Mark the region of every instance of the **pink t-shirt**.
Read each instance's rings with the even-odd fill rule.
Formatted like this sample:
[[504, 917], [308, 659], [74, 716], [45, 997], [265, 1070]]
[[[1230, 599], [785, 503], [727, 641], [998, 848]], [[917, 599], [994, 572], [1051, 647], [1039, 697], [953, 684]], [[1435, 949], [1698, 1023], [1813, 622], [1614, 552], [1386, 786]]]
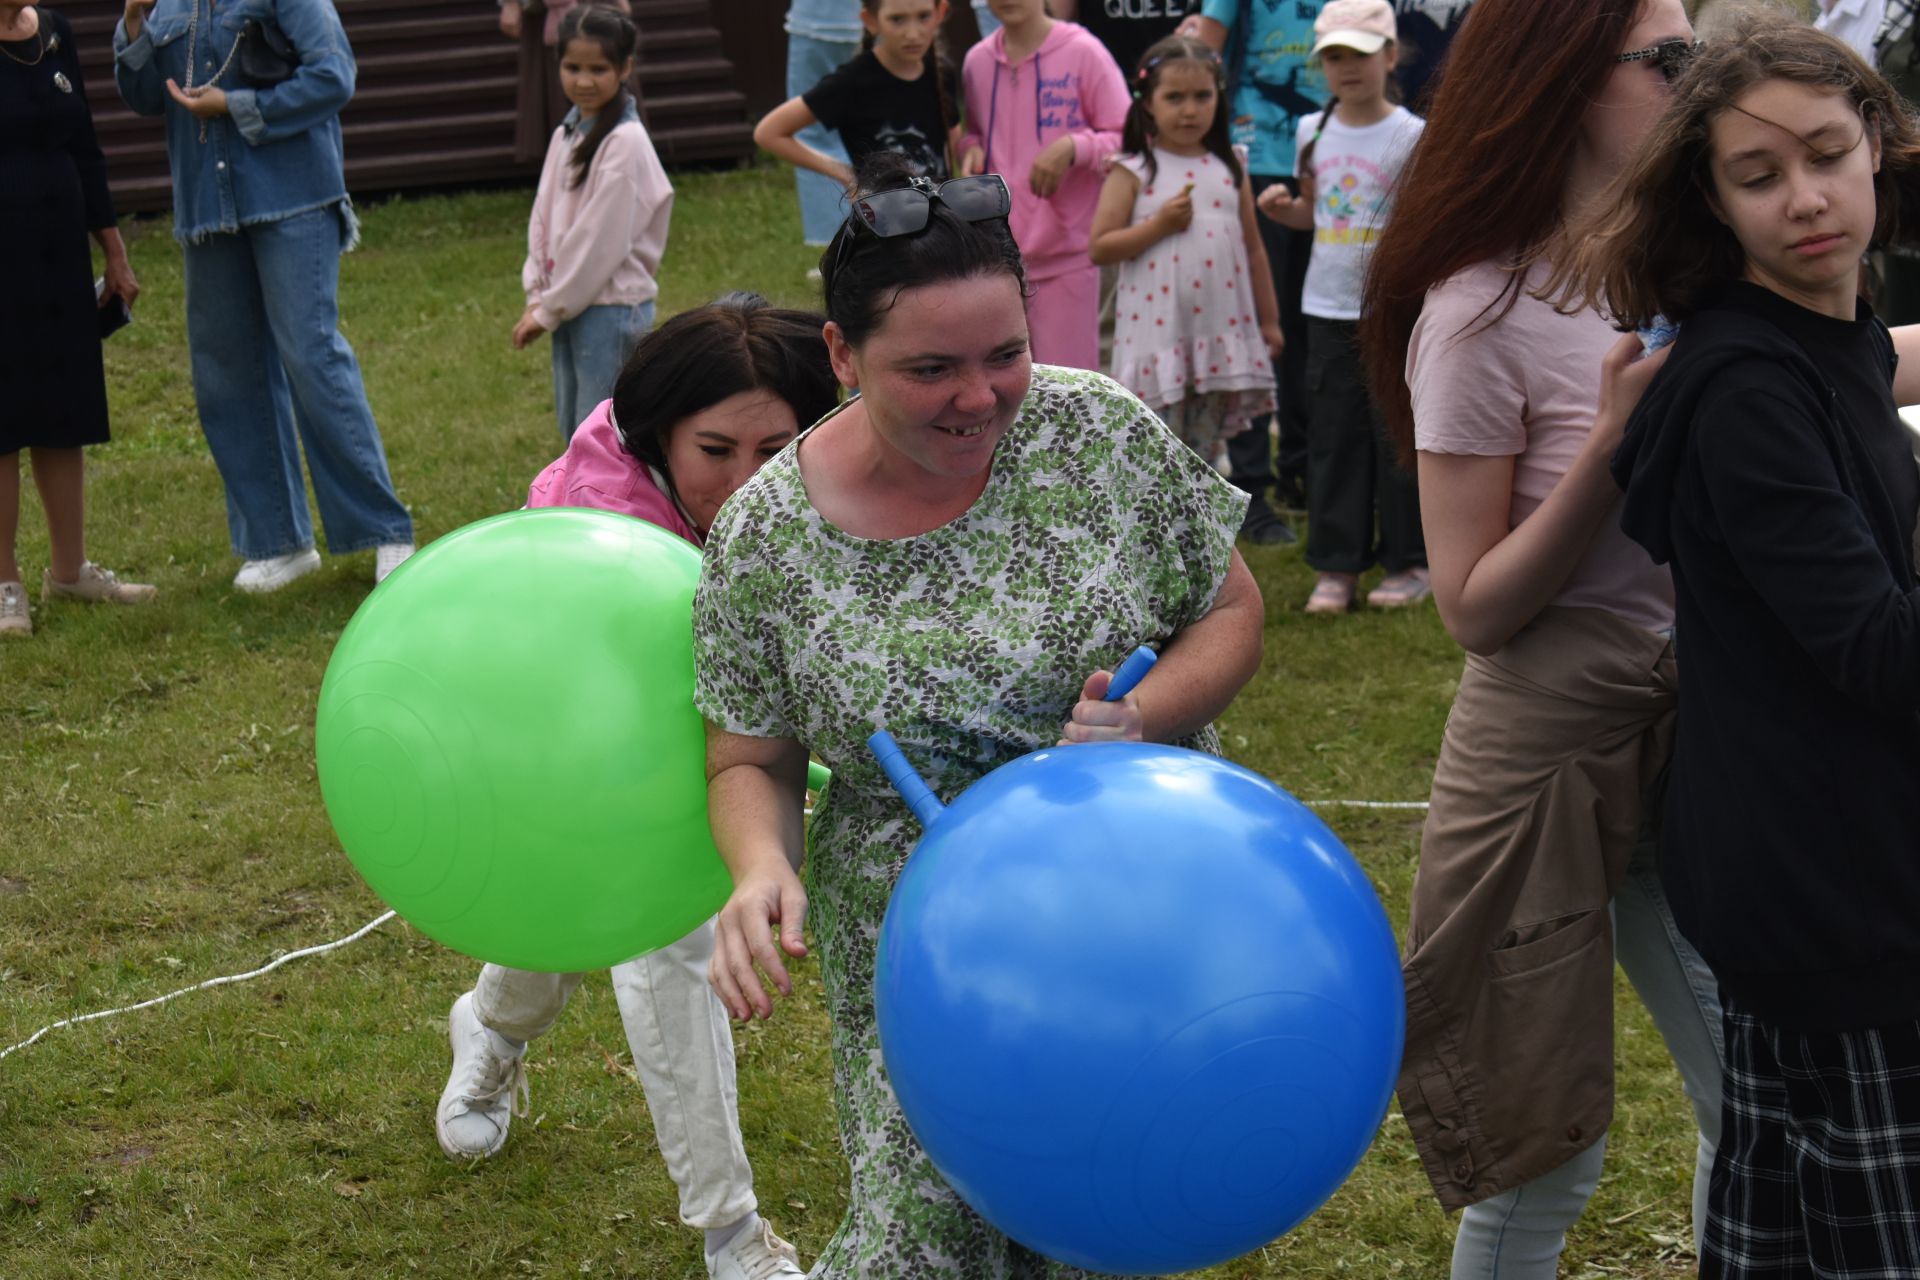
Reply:
[[575, 432], [565, 453], [541, 472], [530, 485], [526, 507], [583, 507], [623, 514], [647, 521], [700, 546], [702, 539], [650, 469], [624, 449], [612, 415], [611, 400], [601, 402]]
[[[1602, 357], [1621, 336], [1604, 317], [1590, 310], [1568, 317], [1524, 290], [1510, 312], [1488, 325], [1504, 303], [1496, 302], [1512, 276], [1496, 263], [1482, 263], [1464, 270], [1430, 290], [1411, 339], [1405, 372], [1414, 414], [1416, 448], [1429, 453], [1516, 457], [1509, 525], [1515, 528], [1544, 502], [1578, 454], [1590, 432], [1599, 398]], [[1620, 530], [1616, 507], [1553, 603], [1605, 609], [1650, 631], [1667, 631], [1674, 625], [1671, 576]], [[1529, 279], [1530, 287], [1544, 278], [1544, 266]]]

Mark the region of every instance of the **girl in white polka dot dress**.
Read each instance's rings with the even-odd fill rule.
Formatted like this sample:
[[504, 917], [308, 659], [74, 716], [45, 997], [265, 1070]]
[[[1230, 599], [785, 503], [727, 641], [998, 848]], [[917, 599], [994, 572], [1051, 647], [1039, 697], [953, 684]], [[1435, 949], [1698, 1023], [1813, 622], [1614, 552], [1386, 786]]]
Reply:
[[1223, 102], [1224, 72], [1214, 51], [1196, 40], [1173, 36], [1148, 48], [1137, 71], [1120, 154], [1114, 159], [1095, 214], [1089, 248], [1094, 263], [1120, 263], [1111, 375], [1158, 412], [1189, 446], [1224, 469], [1226, 440], [1275, 407], [1273, 360], [1283, 345], [1272, 281], [1257, 225], [1244, 151], [1229, 144]]

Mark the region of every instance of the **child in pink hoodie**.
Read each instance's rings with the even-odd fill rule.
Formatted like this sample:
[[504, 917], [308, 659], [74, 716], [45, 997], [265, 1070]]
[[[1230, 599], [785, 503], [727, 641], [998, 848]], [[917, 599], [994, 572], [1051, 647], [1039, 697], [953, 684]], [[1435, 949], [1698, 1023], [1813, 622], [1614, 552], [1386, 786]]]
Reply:
[[[839, 388], [823, 337], [824, 315], [774, 308], [756, 295], [735, 294], [672, 318], [641, 341], [611, 391], [576, 430], [564, 455], [541, 472], [529, 489], [527, 507], [575, 506], [615, 512], [651, 522], [699, 546], [723, 503], [756, 469], [837, 404]], [[704, 1232], [707, 1275], [800, 1278], [795, 1252], [757, 1212], [751, 1170], [739, 1129], [735, 1067], [726, 1009], [706, 981], [715, 941], [710, 920], [676, 943], [613, 968], [614, 991], [664, 1161], [678, 1189], [681, 1221]], [[435, 1133], [448, 1158], [465, 1162], [493, 1157], [503, 1148], [513, 1116], [527, 1114], [526, 1042], [551, 1029], [584, 974], [535, 973], [489, 964], [449, 1011], [452, 1070], [436, 1110]]]
[[1130, 100], [1125, 80], [1113, 58], [1093, 35], [1079, 25], [1049, 18], [1043, 0], [992, 0], [991, 9], [1003, 25], [968, 51], [963, 68], [966, 118], [972, 131], [962, 141], [962, 174], [1001, 172], [1013, 197], [1010, 224], [1034, 291], [1028, 307], [1033, 361], [1098, 370], [1100, 269], [1088, 259], [1088, 240], [1108, 158], [1117, 150]]
[[527, 304], [511, 335], [517, 350], [551, 333], [556, 416], [563, 438], [569, 438], [593, 407], [608, 397], [623, 363], [652, 323], [659, 271], [670, 220], [673, 191], [627, 88], [638, 34], [629, 17], [602, 4], [571, 8], [560, 24], [558, 54], [562, 86], [574, 107], [552, 137], [529, 222], [528, 253], [521, 276]]

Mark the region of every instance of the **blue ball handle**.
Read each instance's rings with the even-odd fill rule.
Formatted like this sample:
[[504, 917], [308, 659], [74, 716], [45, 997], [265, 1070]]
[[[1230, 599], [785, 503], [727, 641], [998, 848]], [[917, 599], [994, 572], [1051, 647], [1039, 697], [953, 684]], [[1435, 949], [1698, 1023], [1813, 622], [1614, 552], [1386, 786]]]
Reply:
[[891, 734], [883, 729], [869, 735], [868, 745], [885, 774], [924, 827], [930, 827], [945, 808], [908, 761]]
[[1119, 701], [1135, 688], [1157, 662], [1157, 656], [1152, 649], [1143, 645], [1138, 647], [1129, 655], [1112, 675], [1105, 701]]
[[[878, 730], [867, 739], [868, 745], [886, 776], [908, 805], [924, 828], [931, 826], [946, 809], [906, 758], [894, 738], [886, 730]], [[1106, 701], [1117, 701], [1130, 692], [1156, 663], [1157, 655], [1148, 647], [1140, 646], [1120, 665], [1111, 678]]]

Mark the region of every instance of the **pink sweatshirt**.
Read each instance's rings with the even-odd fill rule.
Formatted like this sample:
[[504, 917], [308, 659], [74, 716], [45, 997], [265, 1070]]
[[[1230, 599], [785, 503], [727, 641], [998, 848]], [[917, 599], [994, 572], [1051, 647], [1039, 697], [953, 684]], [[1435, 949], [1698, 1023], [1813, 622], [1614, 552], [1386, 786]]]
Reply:
[[523, 267], [523, 289], [537, 321], [550, 331], [595, 305], [636, 305], [657, 297], [657, 273], [667, 237], [674, 190], [630, 101], [627, 116], [603, 140], [582, 183], [572, 187], [571, 152], [584, 135], [573, 131], [577, 110], [556, 130], [547, 153], [529, 224], [528, 256]]
[[613, 420], [611, 400], [601, 402], [575, 432], [565, 453], [541, 472], [530, 485], [526, 508], [559, 507], [584, 507], [617, 513], [645, 520], [700, 546], [701, 538], [664, 487], [664, 480], [625, 450]]
[[[984, 172], [1002, 174], [1012, 194], [1011, 228], [1031, 279], [1040, 280], [1086, 267], [1089, 233], [1109, 157], [1117, 150], [1130, 99], [1122, 73], [1099, 39], [1073, 22], [1056, 21], [1038, 51], [1018, 64], [1007, 63], [1004, 28], [970, 48], [963, 65], [966, 118], [971, 130], [962, 141], [962, 152], [977, 145], [985, 149]], [[1031, 192], [1028, 175], [1034, 160], [1045, 147], [1064, 134], [1073, 137], [1075, 157], [1055, 194], [1045, 200]]]

